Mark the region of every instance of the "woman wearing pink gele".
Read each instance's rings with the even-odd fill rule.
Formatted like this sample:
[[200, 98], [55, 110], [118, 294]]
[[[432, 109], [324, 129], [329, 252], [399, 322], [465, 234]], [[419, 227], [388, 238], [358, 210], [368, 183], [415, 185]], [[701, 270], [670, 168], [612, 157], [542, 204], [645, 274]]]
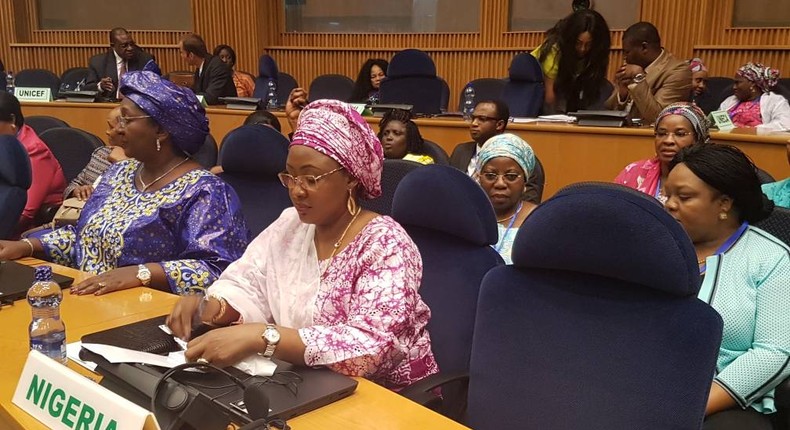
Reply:
[[772, 91], [778, 82], [780, 74], [778, 70], [759, 63], [747, 63], [737, 70], [733, 87], [734, 95], [730, 96], [721, 103], [719, 110], [727, 111], [735, 127], [755, 127], [759, 131], [780, 131], [790, 129], [790, 105], [785, 97]]
[[301, 365], [326, 366], [342, 374], [365, 377], [392, 389], [399, 389], [438, 371], [426, 327], [431, 312], [418, 294], [423, 264], [417, 248], [400, 225], [390, 218], [362, 209], [356, 200], [377, 198], [381, 193], [382, 146], [368, 124], [350, 105], [334, 100], [319, 100], [308, 105], [300, 115], [287, 158], [286, 171], [280, 174], [281, 183], [288, 189], [294, 207], [286, 209], [279, 218], [253, 241], [240, 260], [231, 265], [208, 291], [205, 299], [190, 297], [179, 301], [168, 319], [169, 327], [180, 337], [187, 338], [195, 313], [205, 323], [222, 327], [190, 341], [186, 353], [187, 359], [204, 361], [221, 366], [231, 365], [257, 353]]

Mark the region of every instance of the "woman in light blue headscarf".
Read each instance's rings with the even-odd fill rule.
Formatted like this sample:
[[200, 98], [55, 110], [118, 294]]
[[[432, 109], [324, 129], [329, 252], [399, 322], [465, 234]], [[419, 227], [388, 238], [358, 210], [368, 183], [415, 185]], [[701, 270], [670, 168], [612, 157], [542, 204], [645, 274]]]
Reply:
[[512, 245], [519, 227], [526, 218], [534, 209], [536, 205], [524, 200], [526, 189], [527, 180], [534, 169], [536, 162], [533, 150], [528, 143], [514, 134], [504, 133], [493, 137], [486, 141], [478, 155], [475, 177], [490, 199], [496, 213], [498, 224], [499, 239], [495, 247], [507, 264], [512, 264], [511, 255]]

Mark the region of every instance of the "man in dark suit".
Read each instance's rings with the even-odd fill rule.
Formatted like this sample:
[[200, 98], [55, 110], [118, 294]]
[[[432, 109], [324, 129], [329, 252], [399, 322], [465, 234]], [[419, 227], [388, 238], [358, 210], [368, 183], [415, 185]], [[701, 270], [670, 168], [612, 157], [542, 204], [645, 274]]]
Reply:
[[99, 90], [101, 99], [114, 100], [118, 98], [118, 87], [119, 77], [128, 71], [142, 70], [146, 63], [154, 58], [136, 45], [127, 30], [120, 28], [115, 28], [110, 31], [109, 36], [111, 49], [104, 53], [93, 56], [89, 61], [88, 73], [83, 90]]
[[194, 77], [193, 91], [199, 95], [203, 95], [207, 104], [211, 105], [220, 104], [219, 97], [233, 97], [237, 96], [236, 88], [232, 78], [232, 70], [217, 56], [209, 55], [205, 42], [198, 34], [188, 34], [179, 43], [180, 55], [190, 66], [197, 67]]
[[[500, 100], [488, 100], [478, 102], [474, 109], [470, 126], [470, 135], [474, 141], [459, 144], [455, 147], [449, 161], [450, 165], [472, 176], [476, 170], [477, 155], [484, 143], [493, 136], [504, 133], [510, 116], [507, 104]], [[534, 203], [540, 203], [545, 179], [541, 163], [537, 161], [534, 171], [530, 173], [527, 183], [527, 191], [524, 199]]]

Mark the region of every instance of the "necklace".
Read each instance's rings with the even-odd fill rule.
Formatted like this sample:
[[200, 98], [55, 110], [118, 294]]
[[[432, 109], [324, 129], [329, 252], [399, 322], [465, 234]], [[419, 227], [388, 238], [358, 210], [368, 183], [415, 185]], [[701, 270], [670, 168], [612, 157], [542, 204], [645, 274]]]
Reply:
[[513, 215], [509, 216], [506, 217], [501, 219], [497, 219], [497, 223], [501, 223], [508, 220], [515, 218], [517, 216], [521, 209], [523, 204], [523, 201], [519, 203], [519, 205]]
[[321, 273], [322, 278], [328, 268], [332, 260], [338, 251], [340, 247], [342, 242], [349, 230], [351, 226], [355, 221], [361, 212], [361, 208], [358, 208], [356, 212], [336, 242], [334, 243], [332, 252], [330, 256], [326, 261], [326, 264], [323, 269]]
[[138, 173], [137, 177], [142, 187], [141, 191], [144, 192], [151, 186], [173, 171], [175, 169], [187, 161], [190, 157], [186, 157], [163, 174], [154, 179], [153, 181], [147, 184], [142, 180], [142, 175], [141, 170], [143, 166], [141, 165], [139, 169], [138, 168]]

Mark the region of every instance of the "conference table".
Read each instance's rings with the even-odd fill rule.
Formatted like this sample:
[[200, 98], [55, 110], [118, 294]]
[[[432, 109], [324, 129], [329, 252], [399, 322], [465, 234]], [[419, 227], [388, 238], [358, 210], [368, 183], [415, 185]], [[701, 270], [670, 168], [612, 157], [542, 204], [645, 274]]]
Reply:
[[[544, 199], [552, 195], [561, 188], [572, 183], [584, 181], [610, 181], [630, 162], [655, 156], [653, 129], [649, 127], [590, 127], [559, 123], [536, 122], [532, 123], [508, 123], [507, 130], [525, 139], [533, 148], [544, 168], [546, 178]], [[790, 140], [790, 133], [782, 132], [760, 134], [754, 129], [737, 129], [727, 132], [712, 132], [713, 142], [736, 145], [751, 157], [756, 165], [779, 180], [790, 176], [785, 144]], [[116, 105], [108, 103], [82, 103], [54, 102], [44, 103], [22, 102], [23, 115], [47, 115], [62, 119], [70, 125], [90, 132], [105, 139], [106, 119], [109, 112]], [[457, 144], [470, 141], [468, 123], [457, 117], [440, 117], [415, 120], [423, 137], [438, 144], [450, 155]], [[229, 109], [223, 106], [206, 108], [211, 133], [219, 146], [227, 133], [242, 124], [249, 111]], [[273, 112], [280, 120], [283, 132], [290, 130], [283, 112]], [[376, 131], [380, 118], [368, 117], [367, 120]]]
[[[465, 427], [363, 378], [355, 378], [360, 384], [351, 396], [326, 406], [289, 420], [288, 424], [295, 430], [338, 428], [336, 429], [461, 429]], [[78, 296], [65, 293], [61, 308], [61, 316], [65, 322], [68, 343], [78, 341], [83, 335], [169, 313], [178, 297], [164, 292], [141, 287], [116, 292], [101, 296]], [[0, 361], [0, 429], [45, 429], [45, 426], [13, 404], [11, 400], [29, 350], [28, 327], [31, 316], [30, 306], [23, 300], [0, 309], [0, 351], [3, 355]], [[78, 282], [88, 276], [83, 272], [34, 259], [28, 258], [18, 261], [24, 264], [33, 265], [44, 264], [51, 265], [56, 273], [72, 277]], [[67, 367], [95, 381], [100, 380], [100, 376], [70, 361]]]

